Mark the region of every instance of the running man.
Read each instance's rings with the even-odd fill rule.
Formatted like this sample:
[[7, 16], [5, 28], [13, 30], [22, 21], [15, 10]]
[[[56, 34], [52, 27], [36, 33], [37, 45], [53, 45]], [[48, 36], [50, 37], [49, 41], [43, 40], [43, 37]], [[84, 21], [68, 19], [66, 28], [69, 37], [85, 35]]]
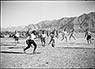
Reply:
[[27, 51], [28, 47], [29, 49], [32, 43], [34, 47], [33, 52], [35, 55], [35, 51], [37, 47], [37, 45], [34, 40], [35, 40], [36, 36], [35, 35], [35, 31], [32, 31], [32, 34], [28, 36], [28, 38], [26, 40], [27, 47], [24, 49], [24, 53], [26, 49]]
[[51, 32], [50, 35], [51, 39], [50, 37], [50, 41], [48, 45], [52, 42], [51, 46], [52, 45], [53, 48], [55, 44], [54, 35], [55, 37], [54, 32]]
[[86, 29], [84, 39], [86, 36], [86, 39], [89, 45], [90, 43], [91, 45], [91, 33], [92, 32], [88, 31], [88, 29]]
[[62, 38], [61, 42], [65, 37], [67, 43], [67, 38], [68, 34], [67, 31], [64, 30], [62, 33]]
[[19, 33], [15, 31], [15, 35], [13, 35], [14, 38], [16, 42], [16, 44], [19, 43], [19, 39], [20, 35]]
[[76, 40], [74, 34], [75, 36], [74, 32], [74, 29], [72, 29], [69, 34], [70, 36], [69, 35], [69, 40], [70, 40], [72, 36], [74, 40]]
[[45, 31], [42, 31], [42, 36], [41, 40], [42, 46], [45, 46], [46, 40], [45, 41], [46, 37]]

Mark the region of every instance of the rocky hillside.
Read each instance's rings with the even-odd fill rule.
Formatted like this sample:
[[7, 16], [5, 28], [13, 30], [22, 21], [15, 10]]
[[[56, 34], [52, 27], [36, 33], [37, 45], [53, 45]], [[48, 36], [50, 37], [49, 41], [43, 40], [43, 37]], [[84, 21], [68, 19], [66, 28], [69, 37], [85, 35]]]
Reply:
[[95, 12], [91, 12], [87, 14], [85, 12], [84, 14], [79, 16], [80, 17], [69, 17], [71, 18], [64, 17], [60, 19], [56, 20], [49, 21], [49, 20], [42, 21], [36, 24], [31, 24], [27, 26], [26, 25], [23, 29], [22, 27], [18, 30], [21, 31], [27, 31], [30, 27], [31, 30], [36, 29], [46, 29], [50, 30], [54, 28], [59, 30], [62, 29], [66, 29], [68, 31], [73, 28], [77, 31], [75, 32], [81, 32], [88, 28], [90, 31], [95, 32]]
[[1, 28], [1, 31], [10, 31], [14, 32], [15, 30], [20, 31], [24, 28], [26, 27], [24, 26], [19, 26], [17, 27], [13, 27]]

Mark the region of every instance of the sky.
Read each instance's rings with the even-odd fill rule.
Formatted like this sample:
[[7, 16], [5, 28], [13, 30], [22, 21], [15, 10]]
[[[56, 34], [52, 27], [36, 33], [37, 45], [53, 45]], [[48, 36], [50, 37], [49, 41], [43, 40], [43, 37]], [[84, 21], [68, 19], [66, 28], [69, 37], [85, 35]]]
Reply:
[[92, 1], [29, 1], [31, 2], [27, 1], [2, 1], [1, 4], [1, 27], [6, 28], [6, 27], [10, 27], [14, 26], [12, 27], [22, 26], [26, 26], [30, 24], [36, 24], [41, 21], [46, 20], [50, 20], [59, 19], [65, 17], [70, 17], [79, 16], [83, 14], [84, 13], [86, 13], [95, 12], [95, 0], [94, 2]]

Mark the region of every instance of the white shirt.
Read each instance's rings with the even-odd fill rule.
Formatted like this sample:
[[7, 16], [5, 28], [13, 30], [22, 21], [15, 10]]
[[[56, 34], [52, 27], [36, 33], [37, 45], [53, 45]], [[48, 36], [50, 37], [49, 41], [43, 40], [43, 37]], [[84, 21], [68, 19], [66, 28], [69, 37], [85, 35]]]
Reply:
[[16, 37], [19, 37], [19, 33], [16, 33]]
[[46, 34], [42, 34], [42, 37], [45, 38], [46, 36]]
[[31, 34], [31, 37], [29, 36], [26, 38], [29, 39], [33, 40], [37, 37], [33, 34]]
[[88, 31], [88, 35], [91, 35], [91, 33], [92, 32]]
[[36, 37], [34, 34], [31, 34], [31, 38], [33, 41]]
[[65, 34], [68, 34], [66, 33], [68, 32], [64, 31]]

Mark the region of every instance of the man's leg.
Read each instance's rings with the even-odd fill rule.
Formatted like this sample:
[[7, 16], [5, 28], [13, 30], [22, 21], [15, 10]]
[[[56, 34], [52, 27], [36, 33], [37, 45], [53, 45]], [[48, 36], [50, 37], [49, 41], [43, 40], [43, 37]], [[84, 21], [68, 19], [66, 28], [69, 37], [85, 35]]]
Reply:
[[53, 39], [52, 39], [52, 46], [53, 48], [55, 44], [55, 40]]
[[29, 45], [24, 49], [24, 53], [26, 49], [27, 50], [29, 47], [30, 49], [31, 44], [27, 44]]
[[91, 43], [92, 43], [90, 38], [89, 40], [91, 45]]
[[19, 37], [17, 37], [17, 43], [19, 43]]
[[34, 52], [35, 54], [36, 47], [37, 49], [37, 45], [33, 40], [32, 43], [34, 46], [33, 54]]
[[58, 39], [58, 34], [56, 34], [56, 38]]
[[64, 39], [64, 35], [62, 35], [62, 37], [61, 41]]
[[74, 36], [72, 34], [72, 36], [74, 39], [75, 40], [76, 40]]
[[69, 38], [70, 41], [72, 35], [72, 33]]
[[88, 35], [86, 39], [88, 44], [89, 44], [89, 40]]
[[17, 45], [17, 41], [18, 42], [16, 38], [15, 40], [15, 45]]
[[43, 45], [43, 38], [41, 38], [41, 42]]
[[48, 45], [51, 43], [52, 39], [51, 37], [49, 44], [48, 42]]
[[45, 47], [45, 38], [43, 38], [43, 44]]
[[67, 36], [65, 36], [66, 41], [67, 43]]
[[24, 49], [24, 53], [26, 49], [27, 50], [29, 47], [30, 49], [31, 43], [29, 38], [28, 40], [26, 40], [27, 47]]
[[41, 41], [43, 47], [44, 45], [44, 38], [42, 38], [42, 43]]
[[89, 40], [87, 40], [88, 45], [89, 44]]

